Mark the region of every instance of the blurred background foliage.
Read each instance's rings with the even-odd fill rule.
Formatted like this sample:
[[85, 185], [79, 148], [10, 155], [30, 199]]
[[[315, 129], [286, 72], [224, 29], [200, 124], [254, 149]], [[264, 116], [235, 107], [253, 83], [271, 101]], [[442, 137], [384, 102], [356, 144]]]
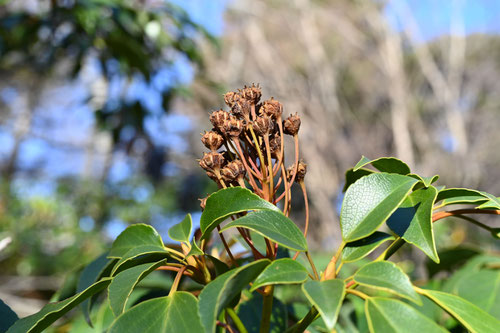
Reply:
[[[301, 152], [309, 166], [306, 181], [312, 207], [311, 245], [323, 251], [331, 251], [339, 243], [338, 212], [340, 207], [344, 174], [363, 154], [371, 158], [392, 155], [407, 161], [415, 172], [425, 175], [441, 174], [440, 184], [452, 187], [469, 187], [500, 194], [500, 155], [497, 150], [500, 139], [500, 21], [494, 17], [500, 6], [487, 1], [450, 1], [445, 4], [429, 1], [274, 0], [192, 1], [140, 0], [20, 0], [0, 2], [0, 284], [0, 298], [14, 302], [22, 296], [26, 315], [41, 305], [34, 300], [51, 296], [67, 272], [77, 270], [103, 252], [112, 239], [129, 223], [148, 222], [163, 232], [190, 211], [195, 221], [199, 216], [198, 200], [215, 189], [195, 162], [203, 150], [198, 133], [209, 126], [207, 112], [223, 107], [222, 93], [254, 82], [261, 84], [265, 97], [274, 96], [284, 104], [286, 114], [298, 112], [302, 119]], [[476, 253], [479, 244], [491, 251], [499, 251], [498, 242], [484, 242], [489, 236], [481, 231], [470, 233], [462, 222], [441, 223], [438, 227], [438, 250], [460, 246], [460, 253]], [[436, 268], [426, 268], [424, 255], [415, 251], [404, 254], [417, 278], [436, 273]], [[18, 286], [19, 277], [38, 277]], [[303, 212], [297, 211], [294, 220], [301, 224]], [[301, 193], [294, 195], [300, 208]]]

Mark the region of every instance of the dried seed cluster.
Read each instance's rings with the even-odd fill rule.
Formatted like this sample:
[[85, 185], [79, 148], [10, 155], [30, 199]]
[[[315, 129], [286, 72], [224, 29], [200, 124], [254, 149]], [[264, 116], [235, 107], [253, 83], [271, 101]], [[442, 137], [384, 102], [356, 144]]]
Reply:
[[[262, 92], [260, 86], [252, 84], [236, 91], [227, 92], [224, 96], [224, 100], [230, 111], [225, 111], [221, 109], [210, 113], [210, 121], [213, 126], [212, 130], [202, 134], [201, 142], [211, 151], [205, 154], [199, 161], [200, 166], [206, 171], [207, 175], [217, 183], [220, 188], [235, 186], [249, 187], [254, 193], [275, 204], [284, 199], [284, 211], [289, 210], [291, 198], [290, 187], [295, 182], [302, 183], [306, 172], [306, 166], [303, 162], [298, 160], [298, 134], [301, 122], [300, 117], [296, 114], [282, 120], [283, 106], [279, 101], [273, 98], [261, 102]], [[295, 148], [295, 156], [293, 165], [288, 168], [284, 167], [284, 134], [290, 135], [294, 138]], [[201, 198], [203, 210], [205, 200]]]

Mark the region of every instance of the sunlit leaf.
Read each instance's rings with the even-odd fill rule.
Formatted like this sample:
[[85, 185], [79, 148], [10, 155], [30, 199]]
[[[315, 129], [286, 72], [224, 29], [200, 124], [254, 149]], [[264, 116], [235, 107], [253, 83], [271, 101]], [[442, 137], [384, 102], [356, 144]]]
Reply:
[[335, 326], [342, 302], [345, 296], [345, 281], [338, 279], [331, 279], [333, 280], [319, 281], [309, 281], [303, 284], [301, 288], [308, 299], [316, 308], [321, 315], [323, 320], [328, 328], [332, 330]]
[[371, 164], [373, 167], [382, 172], [393, 173], [404, 175], [408, 175], [411, 171], [408, 165], [402, 161], [396, 158], [392, 157], [383, 157], [371, 160], [364, 156], [360, 160], [353, 169], [354, 172], [365, 166]]
[[347, 242], [351, 242], [368, 236], [375, 232], [396, 209], [403, 201], [417, 181], [413, 178], [396, 174], [379, 173], [376, 173], [363, 177], [350, 186], [346, 192], [342, 206], [340, 216], [340, 220], [343, 240]]
[[168, 234], [171, 239], [181, 242], [189, 242], [190, 235], [192, 230], [192, 219], [190, 214], [187, 214], [183, 220], [179, 223], [173, 226], [168, 230]]
[[347, 243], [344, 248], [342, 252], [342, 261], [347, 262], [353, 262], [361, 259], [368, 255], [384, 242], [395, 239], [395, 237], [391, 235], [382, 232], [376, 231], [376, 232], [367, 237], [360, 239], [356, 241]]
[[304, 282], [308, 276], [308, 272], [304, 266], [295, 260], [288, 258], [284, 258], [273, 261], [269, 266], [267, 266], [264, 270], [255, 280], [252, 286], [251, 291], [252, 291], [262, 286], [273, 284], [291, 284]]
[[163, 244], [162, 240], [160, 236], [154, 228], [149, 225], [143, 224], [135, 224], [125, 229], [116, 239], [113, 244], [108, 257], [113, 258], [119, 258], [123, 257], [126, 253], [135, 248], [139, 246], [154, 246], [159, 248], [163, 248]]

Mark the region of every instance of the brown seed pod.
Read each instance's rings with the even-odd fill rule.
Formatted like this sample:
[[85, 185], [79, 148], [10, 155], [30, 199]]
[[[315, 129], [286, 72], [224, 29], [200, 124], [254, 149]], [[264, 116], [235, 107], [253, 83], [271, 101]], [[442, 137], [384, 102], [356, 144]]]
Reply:
[[274, 127], [274, 122], [272, 118], [266, 115], [262, 115], [264, 116], [258, 116], [256, 120], [253, 123], [253, 128], [258, 135], [263, 136], [269, 134], [269, 133]]
[[212, 151], [215, 151], [221, 147], [224, 141], [224, 138], [219, 133], [212, 131], [208, 132], [205, 132], [202, 137], [201, 140], [204, 145], [209, 149]]
[[244, 99], [241, 99], [236, 102], [232, 105], [231, 111], [233, 115], [239, 118], [243, 118], [247, 120], [249, 119], [249, 117], [251, 110], [251, 106], [250, 102]]
[[264, 114], [272, 117], [276, 119], [280, 116], [281, 116], [283, 108], [281, 103], [273, 98], [270, 99], [265, 101], [264, 101], [262, 105], [259, 110], [261, 114]]
[[210, 120], [215, 129], [216, 129], [222, 132], [224, 122], [230, 118], [230, 114], [222, 109], [217, 111], [212, 112], [210, 116]]
[[[304, 180], [305, 176], [307, 172], [307, 164], [306, 164], [301, 160], [300, 160], [297, 167], [297, 173], [295, 177], [295, 182], [299, 183]], [[295, 171], [295, 165], [293, 165], [287, 168], [287, 181], [291, 181], [292, 178]]]
[[300, 118], [296, 113], [295, 115], [291, 115], [283, 121], [283, 130], [285, 134], [287, 134], [292, 135], [292, 136], [297, 134], [300, 128], [301, 122]]
[[238, 137], [241, 133], [243, 129], [243, 122], [235, 117], [234, 116], [230, 116], [230, 118], [224, 122], [223, 129], [223, 133], [232, 137]]
[[281, 147], [281, 138], [279, 135], [275, 135], [270, 141], [270, 151], [273, 156], [278, 156], [280, 155]]
[[224, 163], [224, 158], [222, 154], [220, 153], [215, 152], [212, 152], [208, 153], [204, 153], [203, 157], [202, 158], [199, 162], [200, 167], [201, 167], [208, 172], [215, 173], [216, 176], [218, 174], [217, 173], [220, 169]]
[[236, 92], [231, 91], [224, 94], [224, 100], [227, 105], [231, 108], [233, 107], [235, 103], [241, 99], [241, 95], [240, 94]]
[[236, 180], [240, 177], [243, 177], [245, 173], [245, 169], [243, 163], [239, 160], [235, 160], [231, 162], [230, 162], [221, 170], [221, 174], [224, 180], [227, 181], [232, 182]]
[[262, 92], [260, 87], [261, 86], [252, 84], [252, 86], [248, 87], [246, 86], [242, 89], [240, 91], [240, 95], [246, 100], [255, 105], [259, 102], [262, 95]]

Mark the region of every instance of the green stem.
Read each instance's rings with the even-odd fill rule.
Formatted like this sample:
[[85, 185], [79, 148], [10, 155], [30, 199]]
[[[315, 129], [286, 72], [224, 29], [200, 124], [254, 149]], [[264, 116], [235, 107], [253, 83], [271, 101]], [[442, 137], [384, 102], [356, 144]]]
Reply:
[[308, 251], [306, 251], [305, 254], [313, 271], [314, 275], [317, 281], [318, 280], [320, 279], [314, 263]]
[[347, 289], [346, 292], [347, 293], [355, 295], [365, 300], [368, 298], [368, 295], [365, 294], [359, 291], [352, 289]]
[[307, 328], [316, 318], [318, 314], [318, 312], [315, 307], [312, 307], [305, 317], [303, 318], [298, 322], [294, 325], [287, 329], [285, 333], [295, 333], [304, 332]]
[[262, 316], [260, 328], [259, 332], [262, 333], [268, 333], [270, 329], [271, 319], [273, 300], [274, 287], [275, 286], [271, 285], [267, 287], [266, 288], [266, 293], [263, 297], [263, 303]]
[[392, 255], [402, 247], [405, 243], [404, 239], [400, 237], [399, 237], [374, 261], [380, 261], [389, 259]]
[[247, 329], [246, 329], [241, 320], [236, 313], [232, 308], [226, 308], [226, 312], [231, 318], [236, 327], [240, 333], [248, 333]]

